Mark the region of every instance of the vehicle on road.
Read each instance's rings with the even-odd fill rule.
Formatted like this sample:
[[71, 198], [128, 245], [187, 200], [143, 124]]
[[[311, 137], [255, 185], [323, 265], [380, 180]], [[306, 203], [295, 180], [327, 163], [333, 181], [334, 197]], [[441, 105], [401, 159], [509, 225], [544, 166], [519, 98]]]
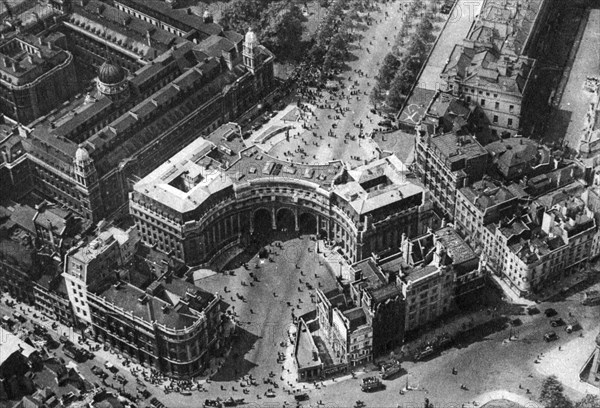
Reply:
[[383, 384], [379, 378], [375, 377], [368, 377], [363, 379], [363, 381], [361, 385], [361, 390], [364, 392], [372, 392], [385, 389], [385, 384]]
[[297, 401], [305, 401], [309, 399], [309, 397], [307, 393], [306, 393], [295, 394], [294, 399]]
[[399, 362], [395, 361], [391, 361], [385, 363], [381, 365], [380, 372], [382, 380], [383, 379], [388, 379], [396, 374], [401, 371], [401, 366]]
[[427, 358], [431, 356], [436, 352], [433, 346], [429, 345], [422, 348], [424, 349], [418, 350], [415, 354], [414, 359], [415, 361], [419, 361]]
[[565, 325], [565, 322], [561, 319], [563, 318], [558, 318], [551, 320], [551, 323], [550, 323], [552, 327], [557, 327]]
[[456, 0], [446, 0], [440, 9], [440, 12], [444, 14], [449, 14]]
[[218, 400], [210, 399], [206, 399], [203, 405], [203, 408], [220, 408], [224, 405]]
[[565, 330], [568, 333], [572, 333], [573, 331], [577, 331], [581, 329], [581, 325], [580, 324], [577, 320], [572, 318], [568, 320], [566, 325]]
[[548, 317], [552, 317], [557, 315], [557, 311], [555, 309], [551, 308], [547, 308], [544, 312], [545, 316]]
[[553, 331], [551, 331], [544, 334], [544, 339], [547, 343], [548, 342], [554, 341], [558, 339], [558, 335]]
[[106, 379], [109, 375], [103, 370], [95, 365], [91, 368], [92, 373], [93, 373], [100, 378]]
[[532, 307], [534, 306], [530, 307], [527, 310], [528, 315], [536, 315], [540, 313], [540, 310], [536, 307]]
[[583, 297], [581, 301], [581, 304], [587, 306], [591, 306], [600, 304], [600, 291], [594, 290], [590, 291], [587, 291], [583, 293]]

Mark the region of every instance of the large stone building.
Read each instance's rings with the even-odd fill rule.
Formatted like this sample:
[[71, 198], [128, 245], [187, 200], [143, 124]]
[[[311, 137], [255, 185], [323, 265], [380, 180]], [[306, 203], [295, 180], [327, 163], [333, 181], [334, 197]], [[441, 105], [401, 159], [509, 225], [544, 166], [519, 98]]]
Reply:
[[[30, 172], [31, 182], [26, 185], [56, 202], [60, 203], [86, 219], [95, 222], [125, 208], [130, 186], [200, 134], [212, 131], [221, 124], [240, 117], [269, 93], [273, 85], [273, 54], [259, 44], [255, 34], [250, 31], [245, 37], [235, 32], [225, 31], [218, 25], [193, 15], [166, 7], [162, 1], [130, 1], [111, 4], [90, 0], [59, 8], [66, 11], [39, 36], [57, 34], [66, 43], [65, 47], [81, 66], [80, 93], [62, 104], [56, 104], [51, 112], [20, 128], [10, 137], [3, 140], [0, 149], [9, 152], [0, 164], [0, 180], [4, 191], [11, 191], [15, 180], [13, 172]], [[96, 87], [89, 86], [89, 80], [96, 76]]]
[[203, 373], [207, 368], [211, 358], [220, 347], [220, 338], [222, 319], [220, 297], [203, 291], [191, 284], [173, 278], [171, 270], [167, 272], [144, 289], [119, 280], [114, 284], [97, 292], [88, 294], [89, 305], [95, 339], [125, 354], [135, 362], [158, 370], [174, 378], [187, 379], [193, 378]]
[[446, 83], [446, 90], [478, 105], [484, 113], [494, 134], [517, 134], [520, 128], [523, 103], [531, 92], [536, 60], [529, 57], [535, 54], [535, 48], [544, 24], [547, 18], [550, 0], [485, 0], [477, 17], [462, 44], [457, 44], [453, 50], [441, 76]]
[[65, 35], [59, 32], [53, 32], [40, 35], [22, 34], [10, 35], [0, 41], [0, 113], [5, 115], [23, 124], [28, 124], [53, 109], [59, 104], [76, 93], [78, 88], [74, 57], [68, 49]]
[[444, 217], [450, 220], [454, 218], [456, 196], [456, 192], [461, 188], [481, 179], [486, 171], [486, 167], [488, 163], [488, 153], [472, 135], [461, 135], [453, 132], [438, 134], [430, 134], [427, 130], [422, 134], [418, 135], [415, 142], [415, 171], [425, 186], [430, 190], [436, 210]]
[[131, 226], [127, 231], [109, 225], [106, 229], [99, 231], [96, 237], [89, 243], [83, 243], [72, 248], [65, 257], [63, 278], [65, 279], [67, 292], [77, 319], [84, 324], [90, 325], [92, 322], [88, 299], [88, 292], [97, 291], [113, 282], [119, 268], [129, 263], [133, 258], [139, 238], [136, 228]]
[[597, 230], [594, 215], [582, 199], [585, 188], [578, 180], [557, 190], [539, 197], [530, 207], [529, 212], [518, 211], [496, 222], [491, 223], [484, 228], [482, 260], [486, 268], [497, 274], [518, 293], [525, 295], [538, 292], [583, 269], [592, 255], [592, 243]]
[[284, 229], [317, 233], [338, 247], [350, 263], [355, 262], [381, 251], [398, 248], [403, 233], [412, 236], [419, 235], [434, 223], [428, 191], [409, 172], [396, 156], [380, 159], [354, 169], [347, 170], [342, 162], [336, 161], [323, 165], [307, 165], [288, 162], [272, 157], [256, 146], [244, 147], [239, 131], [231, 131], [237, 127], [230, 124], [223, 127], [207, 137], [197, 139], [136, 184], [130, 198], [130, 211], [138, 226], [143, 241], [189, 264], [195, 264], [207, 261], [229, 245], [248, 245], [255, 235], [278, 229]]

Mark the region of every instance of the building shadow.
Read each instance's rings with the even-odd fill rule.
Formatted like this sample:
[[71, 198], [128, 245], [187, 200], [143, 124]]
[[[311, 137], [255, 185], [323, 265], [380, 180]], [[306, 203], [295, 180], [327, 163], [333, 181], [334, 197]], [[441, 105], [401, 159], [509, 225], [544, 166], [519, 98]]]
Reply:
[[231, 346], [231, 350], [225, 359], [219, 370], [211, 376], [211, 380], [215, 382], [223, 382], [234, 381], [248, 374], [254, 368], [258, 365], [243, 358], [253, 347], [260, 337], [255, 335], [241, 327], [237, 327], [235, 332], [229, 339]]
[[567, 132], [571, 119], [573, 115], [573, 112], [565, 110], [553, 109], [550, 115], [550, 121], [547, 127], [547, 131], [545, 137], [546, 141], [553, 142], [561, 142]]

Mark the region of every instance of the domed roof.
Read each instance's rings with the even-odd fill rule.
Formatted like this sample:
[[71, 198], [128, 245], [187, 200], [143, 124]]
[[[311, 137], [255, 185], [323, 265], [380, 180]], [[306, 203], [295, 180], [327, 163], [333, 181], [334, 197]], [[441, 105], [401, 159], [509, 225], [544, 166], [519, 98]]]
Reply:
[[75, 154], [75, 160], [78, 162], [85, 162], [90, 160], [90, 157], [88, 151], [80, 145], [77, 150]]
[[125, 79], [125, 73], [123, 69], [117, 65], [111, 62], [107, 61], [99, 68], [98, 75], [98, 80], [103, 83], [110, 85], [119, 83]]
[[248, 46], [253, 46], [258, 45], [258, 40], [256, 35], [252, 30], [252, 28], [249, 28], [249, 29], [245, 36], [245, 45]]

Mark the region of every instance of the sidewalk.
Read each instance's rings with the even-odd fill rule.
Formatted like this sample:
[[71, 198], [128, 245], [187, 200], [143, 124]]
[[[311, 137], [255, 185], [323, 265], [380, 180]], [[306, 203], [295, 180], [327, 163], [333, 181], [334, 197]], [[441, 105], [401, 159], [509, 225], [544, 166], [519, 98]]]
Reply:
[[518, 294], [500, 277], [496, 275], [491, 271], [490, 275], [493, 279], [502, 289], [504, 294], [509, 298], [512, 303], [521, 304], [527, 306], [531, 306], [536, 305], [536, 302], [530, 300], [522, 297]]
[[342, 255], [337, 252], [337, 246], [330, 249], [326, 247], [324, 241], [318, 240], [316, 244], [317, 249], [318, 253], [329, 266], [330, 270], [333, 272], [336, 277], [340, 278], [345, 281], [350, 281], [354, 279], [354, 272], [352, 268], [344, 258]]
[[576, 337], [562, 346], [560, 350], [556, 347], [550, 351], [545, 353], [540, 363], [536, 365], [537, 371], [546, 376], [555, 375], [561, 383], [577, 392], [582, 396], [586, 394], [596, 394], [600, 391], [595, 387], [588, 383], [580, 381], [579, 373], [582, 368], [594, 350], [595, 346], [595, 339], [600, 330], [597, 328], [593, 330], [585, 332], [583, 337]]
[[481, 406], [495, 400], [507, 400], [515, 403], [520, 405], [525, 408], [543, 408], [542, 404], [517, 394], [504, 390], [495, 390], [479, 395], [474, 402], [476, 402], [471, 406]]

